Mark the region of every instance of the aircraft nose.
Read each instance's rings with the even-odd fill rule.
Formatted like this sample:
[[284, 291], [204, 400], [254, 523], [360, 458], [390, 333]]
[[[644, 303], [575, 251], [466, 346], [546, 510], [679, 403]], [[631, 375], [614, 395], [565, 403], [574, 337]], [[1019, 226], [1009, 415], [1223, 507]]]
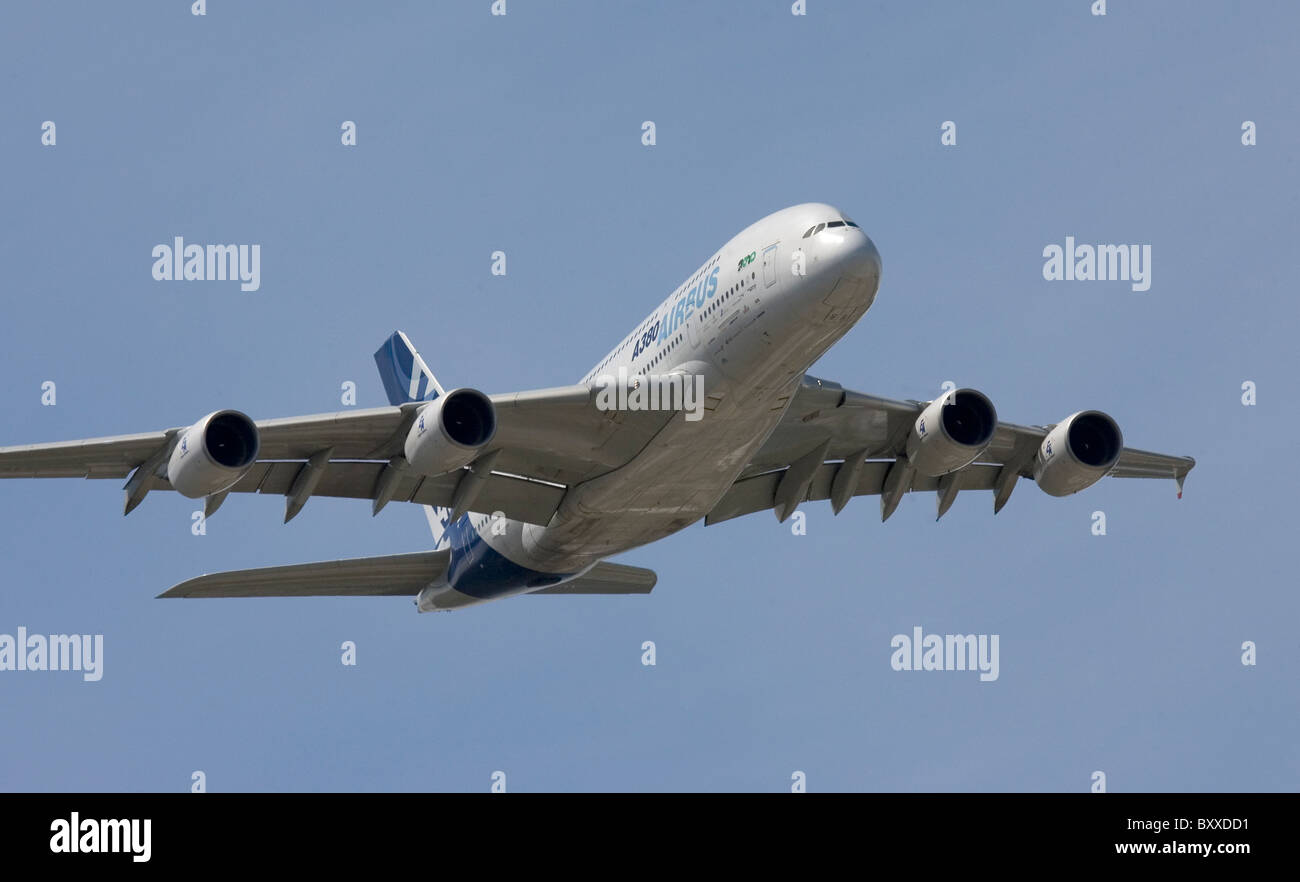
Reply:
[[855, 234], [846, 245], [845, 269], [848, 274], [878, 282], [881, 274], [882, 264], [879, 252], [871, 238], [861, 231], [854, 229]]
[[858, 228], [846, 226], [840, 229], [828, 230], [820, 234], [827, 259], [838, 275], [852, 277], [866, 284], [873, 295], [878, 287], [882, 269], [882, 262], [879, 252], [871, 238]]
[[846, 224], [815, 234], [809, 249], [809, 272], [817, 281], [806, 288], [809, 305], [820, 320], [836, 323], [857, 320], [874, 302], [880, 283], [882, 264], [879, 252], [871, 238], [855, 225]]

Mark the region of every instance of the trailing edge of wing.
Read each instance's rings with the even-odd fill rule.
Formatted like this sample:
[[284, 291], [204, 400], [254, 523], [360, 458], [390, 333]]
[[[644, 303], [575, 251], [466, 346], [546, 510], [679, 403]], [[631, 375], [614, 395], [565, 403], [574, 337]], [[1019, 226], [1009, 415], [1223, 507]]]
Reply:
[[1174, 478], [1180, 483], [1197, 463], [1193, 457], [1178, 457], [1125, 447], [1117, 464], [1109, 473], [1109, 477]]
[[[747, 514], [773, 508], [776, 501], [776, 492], [785, 471], [774, 471], [737, 481], [706, 517], [705, 524], [709, 525]], [[979, 464], [969, 466], [953, 474], [953, 490], [968, 490], [993, 489], [998, 475], [1003, 467], [999, 465]], [[892, 462], [868, 461], [863, 464], [852, 496], [880, 495]], [[813, 474], [804, 499], [811, 501], [830, 499], [834, 476], [841, 466], [840, 462], [828, 462], [821, 465]], [[912, 491], [940, 490], [940, 478], [914, 475], [908, 489]]]
[[448, 565], [449, 551], [444, 550], [233, 571], [206, 575], [180, 583], [158, 596], [164, 598], [306, 597], [311, 596], [414, 596], [424, 587], [444, 574]]

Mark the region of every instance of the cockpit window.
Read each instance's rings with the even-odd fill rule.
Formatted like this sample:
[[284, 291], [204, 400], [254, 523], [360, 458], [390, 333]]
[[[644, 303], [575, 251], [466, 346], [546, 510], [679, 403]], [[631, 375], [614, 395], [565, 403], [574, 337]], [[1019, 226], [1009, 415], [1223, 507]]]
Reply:
[[858, 228], [858, 224], [847, 218], [841, 219], [819, 224], [811, 228], [804, 233], [802, 238], [808, 238], [817, 234], [826, 229], [846, 226]]

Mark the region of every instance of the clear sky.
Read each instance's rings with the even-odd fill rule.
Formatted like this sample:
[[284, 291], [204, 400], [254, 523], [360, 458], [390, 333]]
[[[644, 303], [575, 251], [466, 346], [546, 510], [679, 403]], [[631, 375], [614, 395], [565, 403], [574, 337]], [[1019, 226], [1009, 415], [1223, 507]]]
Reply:
[[[209, 1], [203, 18], [182, 2], [9, 4], [0, 13], [3, 317], [0, 327], [0, 446], [185, 426], [215, 408], [236, 407], [259, 419], [340, 410], [341, 383], [356, 382], [358, 407], [386, 403], [370, 355], [395, 327], [406, 330], [443, 383], [501, 392], [573, 383], [728, 237], [771, 211], [807, 200], [837, 204], [876, 240], [884, 281], [873, 309], [812, 371], [869, 394], [931, 399], [948, 380], [988, 393], [1003, 419], [1035, 425], [1095, 406], [1115, 416], [1129, 445], [1198, 458], [1180, 502], [1170, 481], [1109, 480], [1069, 499], [1050, 498], [1025, 481], [995, 519], [988, 493], [965, 493], [938, 524], [932, 494], [909, 496], [883, 526], [875, 498], [858, 499], [834, 519], [827, 503], [805, 503], [806, 536], [766, 514], [688, 531], [618, 558], [660, 573], [649, 598], [525, 597], [450, 614], [417, 615], [408, 598], [161, 602], [155, 594], [201, 572], [420, 550], [431, 540], [419, 508], [316, 498], [287, 526], [279, 498], [233, 496], [195, 537], [192, 500], [158, 492], [125, 519], [119, 480], [0, 482], [0, 632], [104, 634], [104, 679], [91, 683], [74, 673], [0, 672], [0, 789], [185, 791], [199, 769], [211, 790], [487, 790], [499, 769], [512, 790], [788, 790], [798, 770], [811, 790], [1087, 790], [1101, 770], [1111, 791], [1298, 789], [1296, 439], [1297, 44], [1300, 10], [1294, 3], [1121, 2], [1094, 18], [1089, 2], [898, 3], [807, 1], [807, 16], [791, 16], [789, 0], [690, 3], [524, 2], [493, 18], [489, 2], [360, 4]], [[175, 238], [261, 245], [261, 286], [152, 280], [152, 247]], [[890, 637], [924, 631], [1000, 635], [1000, 676], [892, 670]], [[1152, 286], [1044, 280], [1042, 250], [1065, 241], [1152, 245]], [[342, 121], [357, 123], [357, 147], [340, 144]], [[495, 250], [507, 252], [507, 276], [489, 274]], [[358, 665], [341, 665], [342, 642], [356, 642]], [[1257, 146], [1241, 145], [1244, 120], [1257, 124]], [[957, 123], [957, 146], [939, 143], [946, 120]], [[56, 122], [56, 146], [41, 146], [43, 121]], [[1242, 642], [1257, 644], [1258, 665], [1242, 665]], [[657, 145], [640, 143], [645, 120], [656, 123]], [[40, 403], [45, 380], [56, 382], [56, 405]], [[1242, 405], [1244, 382], [1256, 383], [1258, 404]]]

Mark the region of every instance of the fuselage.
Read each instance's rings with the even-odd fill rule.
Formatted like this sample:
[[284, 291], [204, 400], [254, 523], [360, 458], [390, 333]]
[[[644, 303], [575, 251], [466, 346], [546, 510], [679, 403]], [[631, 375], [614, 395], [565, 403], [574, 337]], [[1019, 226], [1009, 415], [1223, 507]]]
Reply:
[[702, 418], [688, 421], [681, 413], [668, 420], [641, 452], [621, 467], [570, 488], [551, 522], [544, 527], [472, 512], [445, 526], [444, 541], [450, 544], [451, 560], [444, 584], [429, 586], [417, 601], [422, 610], [451, 608], [536, 590], [579, 576], [604, 558], [667, 536], [703, 518], [727, 491], [780, 421], [805, 371], [861, 318], [873, 301], [880, 283], [881, 259], [871, 239], [837, 209], [823, 203], [806, 203], [779, 211], [746, 228], [715, 252], [582, 378], [584, 384], [619, 375], [620, 368], [633, 379], [680, 373], [702, 377], [705, 398]]

